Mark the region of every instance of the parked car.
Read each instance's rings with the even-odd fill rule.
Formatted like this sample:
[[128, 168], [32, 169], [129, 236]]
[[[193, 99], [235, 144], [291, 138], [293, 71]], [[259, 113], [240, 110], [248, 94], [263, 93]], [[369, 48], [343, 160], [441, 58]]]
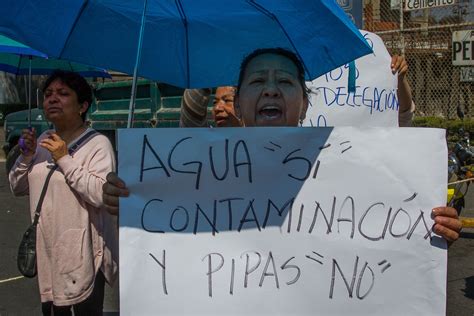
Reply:
[[3, 124], [6, 116], [11, 113], [21, 111], [19, 110], [24, 110], [28, 108], [28, 105], [24, 103], [0, 103], [0, 123]]

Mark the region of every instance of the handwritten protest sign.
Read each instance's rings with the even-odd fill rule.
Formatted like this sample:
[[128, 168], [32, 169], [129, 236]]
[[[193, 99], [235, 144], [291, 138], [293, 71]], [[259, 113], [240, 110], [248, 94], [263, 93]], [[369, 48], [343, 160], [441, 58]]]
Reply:
[[431, 208], [446, 203], [446, 148], [443, 129], [359, 129], [347, 127], [337, 128], [128, 129], [119, 131], [119, 173], [130, 189], [131, 197], [120, 199], [120, 291], [122, 315], [248, 314], [335, 315], [445, 315], [446, 244], [432, 233]]
[[356, 70], [356, 88], [355, 93], [348, 93], [348, 84], [349, 68], [348, 64], [335, 69], [309, 83], [308, 87], [314, 92], [310, 94], [310, 105], [302, 126], [324, 127], [329, 126], [356, 126], [393, 127], [398, 126], [398, 98], [396, 93], [397, 89], [397, 75], [392, 74], [390, 66], [391, 58], [381, 38], [371, 32], [361, 31], [361, 33], [375, 52], [355, 60]]

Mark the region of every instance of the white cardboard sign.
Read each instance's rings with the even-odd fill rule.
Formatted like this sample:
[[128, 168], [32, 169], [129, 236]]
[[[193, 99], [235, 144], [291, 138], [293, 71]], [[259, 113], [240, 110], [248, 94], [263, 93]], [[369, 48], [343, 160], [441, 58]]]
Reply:
[[283, 314], [290, 315], [444, 315], [446, 294], [446, 243], [431, 232], [432, 222], [430, 216], [432, 208], [446, 203], [447, 152], [443, 129], [363, 129], [347, 128], [238, 128], [214, 129], [135, 129], [119, 130], [119, 173], [131, 191], [130, 197], [120, 199], [120, 281], [121, 315], [263, 315]]
[[306, 84], [312, 91], [309, 98], [310, 103], [303, 126], [325, 127], [330, 126], [360, 126], [383, 127], [393, 127], [398, 126], [398, 110], [399, 106], [397, 94], [397, 75], [391, 73], [391, 58], [381, 38], [373, 33], [359, 30], [373, 49], [374, 53], [361, 57], [355, 61], [356, 71], [356, 93], [348, 92], [348, 84], [349, 68], [348, 63]]

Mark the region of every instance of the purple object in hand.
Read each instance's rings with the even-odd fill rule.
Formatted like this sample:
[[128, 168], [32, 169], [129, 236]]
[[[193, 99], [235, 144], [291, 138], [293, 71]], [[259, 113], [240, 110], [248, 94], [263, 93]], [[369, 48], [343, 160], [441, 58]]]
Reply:
[[19, 145], [19, 146], [23, 152], [27, 152], [27, 148], [25, 142], [26, 141], [22, 138], [20, 138], [18, 143]]

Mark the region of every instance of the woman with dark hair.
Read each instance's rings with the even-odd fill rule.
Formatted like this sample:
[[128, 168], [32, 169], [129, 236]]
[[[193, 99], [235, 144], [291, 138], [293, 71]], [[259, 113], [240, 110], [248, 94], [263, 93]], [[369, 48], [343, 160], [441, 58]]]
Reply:
[[102, 315], [105, 281], [112, 285], [116, 277], [118, 269], [118, 234], [116, 218], [102, 208], [102, 188], [107, 174], [115, 169], [114, 151], [108, 139], [85, 125], [85, 115], [92, 101], [92, 91], [86, 80], [76, 73], [57, 71], [46, 80], [43, 91], [44, 95], [44, 113], [48, 121], [54, 123], [54, 130], [47, 131], [36, 139], [35, 130], [24, 130], [22, 134], [23, 147], [21, 153], [9, 175], [12, 192], [16, 195], [29, 194], [31, 214], [33, 218], [48, 174], [52, 172], [41, 206], [36, 239], [38, 279], [43, 315], [71, 315], [71, 307], [76, 315]]
[[279, 48], [257, 50], [245, 58], [242, 63], [238, 81], [237, 92], [234, 101], [234, 106], [239, 109], [245, 126], [297, 126], [305, 117], [308, 104], [308, 96], [309, 90], [306, 86], [303, 67], [300, 61], [292, 52]]
[[[298, 126], [305, 117], [308, 104], [308, 95], [309, 91], [305, 84], [304, 69], [300, 61], [294, 53], [281, 48], [258, 49], [244, 59], [241, 66], [237, 90], [234, 100], [234, 107], [240, 111], [244, 126]], [[461, 223], [458, 218], [456, 210], [450, 207], [441, 207], [433, 209], [434, 224], [433, 231], [451, 242], [459, 238], [459, 232], [461, 228]], [[129, 192], [124, 182], [114, 173], [110, 173], [107, 177], [107, 181], [104, 185], [103, 192], [103, 198], [105, 206], [113, 213], [118, 213], [119, 203], [119, 197], [128, 196]]]

